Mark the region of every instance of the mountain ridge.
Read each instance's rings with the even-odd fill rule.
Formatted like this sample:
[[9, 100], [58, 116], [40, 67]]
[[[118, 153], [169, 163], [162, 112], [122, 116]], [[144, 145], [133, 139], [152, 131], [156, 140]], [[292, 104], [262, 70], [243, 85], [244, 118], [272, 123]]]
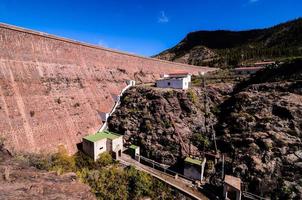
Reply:
[[254, 29], [239, 31], [224, 30], [206, 31], [197, 31], [191, 32], [175, 46], [160, 53], [152, 57], [166, 60], [189, 64], [200, 65], [200, 66], [204, 65], [225, 67], [234, 66], [250, 61], [266, 60], [293, 57], [298, 57], [302, 56], [302, 18], [299, 18], [267, 28], [261, 29]]

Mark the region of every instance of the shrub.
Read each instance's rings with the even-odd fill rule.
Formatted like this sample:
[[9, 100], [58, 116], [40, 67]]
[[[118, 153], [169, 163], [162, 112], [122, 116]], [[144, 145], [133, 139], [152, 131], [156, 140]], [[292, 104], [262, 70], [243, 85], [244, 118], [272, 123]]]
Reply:
[[83, 169], [87, 169], [89, 170], [94, 169], [96, 168], [96, 164], [92, 158], [81, 151], [78, 151], [74, 156], [75, 161], [76, 165], [76, 169], [79, 170]]
[[73, 156], [69, 156], [67, 151], [63, 145], [60, 145], [58, 148], [58, 152], [52, 155], [51, 158], [51, 165], [49, 170], [54, 171], [55, 171], [59, 174], [61, 174], [67, 172], [75, 171], [76, 164]]
[[190, 89], [187, 91], [187, 95], [190, 100], [193, 104], [197, 103], [198, 99], [197, 95], [196, 95], [192, 89]]
[[51, 166], [51, 157], [48, 155], [41, 155], [35, 154], [31, 154], [26, 156], [30, 165], [38, 169], [43, 170], [50, 170]]
[[103, 152], [105, 153], [100, 154], [98, 159], [97, 159], [96, 163], [98, 167], [103, 167], [107, 166], [111, 164], [113, 164], [113, 160], [111, 154], [107, 152]]
[[112, 200], [119, 200], [128, 199], [127, 184], [127, 178], [126, 174], [123, 169], [115, 167], [111, 167], [113, 168], [104, 168], [101, 170], [82, 170], [82, 171], [78, 173], [83, 181], [88, 184], [89, 184], [92, 190], [96, 195], [98, 199], [105, 200], [109, 199]]
[[208, 139], [204, 134], [200, 133], [195, 133], [192, 137], [191, 139], [194, 145], [198, 147], [199, 149], [203, 149], [203, 150], [208, 147], [209, 147], [210, 143]]
[[129, 183], [128, 181], [129, 194], [130, 199], [138, 199], [141, 197], [148, 196], [152, 196], [152, 181], [153, 181], [151, 176], [143, 172], [138, 171], [132, 167], [131, 167], [126, 171], [128, 178], [127, 176]]

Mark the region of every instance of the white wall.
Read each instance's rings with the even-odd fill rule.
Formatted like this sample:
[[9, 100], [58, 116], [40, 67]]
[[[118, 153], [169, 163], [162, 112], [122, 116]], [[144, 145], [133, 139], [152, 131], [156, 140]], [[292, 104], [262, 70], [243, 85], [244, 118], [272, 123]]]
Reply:
[[179, 78], [177, 79], [160, 79], [156, 81], [156, 87], [163, 88], [167, 88], [184, 89], [188, 89], [189, 87], [189, 82], [188, 78]]
[[112, 151], [115, 151], [117, 149], [123, 151], [123, 137], [118, 137], [120, 138], [117, 138], [113, 140], [112, 141]]
[[[107, 139], [105, 138], [96, 142], [94, 142], [94, 160], [97, 160], [99, 155], [100, 154], [107, 151]], [[103, 149], [100, 149], [101, 148]]]

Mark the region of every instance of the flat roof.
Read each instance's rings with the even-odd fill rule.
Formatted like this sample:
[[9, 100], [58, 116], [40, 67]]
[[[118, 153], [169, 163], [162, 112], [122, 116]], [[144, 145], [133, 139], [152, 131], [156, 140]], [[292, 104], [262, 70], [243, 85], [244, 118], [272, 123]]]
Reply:
[[123, 136], [112, 132], [106, 131], [102, 131], [104, 132], [97, 132], [96, 134], [90, 135], [89, 135], [83, 138], [89, 141], [94, 142], [104, 139], [110, 139], [112, 140], [120, 137]]
[[137, 146], [132, 144], [132, 146], [131, 144], [129, 148], [133, 149], [137, 149], [139, 147]]
[[241, 179], [233, 176], [227, 175], [225, 175], [225, 177], [224, 182], [230, 186], [240, 191], [241, 189]]
[[185, 162], [186, 162], [197, 165], [201, 165], [202, 163], [202, 161], [197, 159], [189, 158], [191, 157], [186, 157]]

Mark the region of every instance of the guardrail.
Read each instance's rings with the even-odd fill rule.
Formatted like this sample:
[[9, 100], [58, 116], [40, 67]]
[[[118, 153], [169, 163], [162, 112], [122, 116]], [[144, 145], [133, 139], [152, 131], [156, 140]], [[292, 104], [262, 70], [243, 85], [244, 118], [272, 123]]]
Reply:
[[195, 180], [185, 176], [184, 175], [174, 171], [170, 169], [167, 169], [171, 166], [165, 165], [164, 165], [153, 160], [142, 156], [139, 156], [139, 162], [143, 164], [145, 164], [141, 162], [142, 160], [148, 164], [149, 167], [151, 164], [152, 168], [153, 168], [160, 171], [169, 176], [176, 178], [180, 178], [184, 181], [191, 183], [194, 183], [195, 181]]
[[244, 197], [248, 199], [257, 200], [267, 200], [267, 198], [262, 197], [252, 193], [244, 191], [242, 191], [243, 198]]

